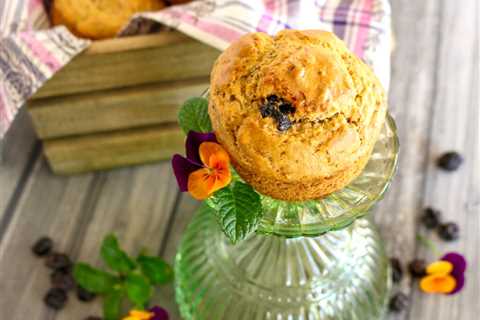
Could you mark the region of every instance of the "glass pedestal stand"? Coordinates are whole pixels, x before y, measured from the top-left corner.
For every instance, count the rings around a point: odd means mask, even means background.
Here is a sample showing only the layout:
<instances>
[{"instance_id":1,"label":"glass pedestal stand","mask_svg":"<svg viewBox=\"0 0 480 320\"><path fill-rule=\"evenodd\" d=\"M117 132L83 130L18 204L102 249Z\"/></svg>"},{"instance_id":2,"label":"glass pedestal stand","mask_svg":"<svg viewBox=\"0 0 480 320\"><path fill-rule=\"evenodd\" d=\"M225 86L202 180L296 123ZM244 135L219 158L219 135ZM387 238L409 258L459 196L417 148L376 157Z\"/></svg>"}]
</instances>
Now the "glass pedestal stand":
<instances>
[{"instance_id":1,"label":"glass pedestal stand","mask_svg":"<svg viewBox=\"0 0 480 320\"><path fill-rule=\"evenodd\" d=\"M395 171L398 149L398 141L393 120L389 116L369 162L361 175L347 187L321 200L292 203L263 198L264 216L257 232L238 244L232 246L222 233L213 216L205 206L201 208L187 229L176 257L176 297L183 319L246 319L333 319L363 319L368 320L381 319L385 311L390 287L390 270L381 239L371 222L366 218L357 219L367 214L372 206L382 197Z\"/></svg>"}]
</instances>

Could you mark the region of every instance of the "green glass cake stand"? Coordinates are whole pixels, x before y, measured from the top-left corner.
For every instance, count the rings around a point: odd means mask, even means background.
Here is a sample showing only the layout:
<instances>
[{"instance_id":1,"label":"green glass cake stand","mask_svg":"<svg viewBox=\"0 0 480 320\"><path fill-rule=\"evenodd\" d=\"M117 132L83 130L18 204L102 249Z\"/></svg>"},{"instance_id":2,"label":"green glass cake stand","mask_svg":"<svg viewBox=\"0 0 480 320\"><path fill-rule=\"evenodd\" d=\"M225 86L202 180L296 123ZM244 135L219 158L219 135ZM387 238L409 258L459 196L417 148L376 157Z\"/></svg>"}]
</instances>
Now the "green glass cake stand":
<instances>
[{"instance_id":1,"label":"green glass cake stand","mask_svg":"<svg viewBox=\"0 0 480 320\"><path fill-rule=\"evenodd\" d=\"M362 174L346 187L320 200L300 202L288 202L262 197L264 215L257 232L238 244L232 245L223 234L213 216L204 207L200 208L184 234L175 262L176 282L176 298L183 318L200 320L207 319L249 320L260 319L292 320L323 319L368 320L381 319L385 312L390 289L390 268L381 239L372 222L364 217L385 192L395 172L399 145L394 120L388 115L382 132L369 161Z\"/></svg>"}]
</instances>

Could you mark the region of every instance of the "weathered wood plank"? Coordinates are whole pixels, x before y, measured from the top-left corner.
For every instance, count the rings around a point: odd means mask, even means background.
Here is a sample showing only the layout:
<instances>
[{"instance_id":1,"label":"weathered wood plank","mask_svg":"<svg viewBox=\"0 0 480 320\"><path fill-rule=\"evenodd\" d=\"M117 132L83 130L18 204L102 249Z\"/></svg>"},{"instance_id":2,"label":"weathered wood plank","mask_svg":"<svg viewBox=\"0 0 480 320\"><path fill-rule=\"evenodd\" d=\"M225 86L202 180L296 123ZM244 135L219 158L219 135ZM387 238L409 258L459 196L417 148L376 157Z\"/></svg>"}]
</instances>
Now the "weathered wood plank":
<instances>
[{"instance_id":1,"label":"weathered wood plank","mask_svg":"<svg viewBox=\"0 0 480 320\"><path fill-rule=\"evenodd\" d=\"M480 154L479 100L480 32L478 17L480 6L477 0L466 0L459 2L441 1L437 33L439 37L436 52L437 67L434 80L435 94L432 100L431 129L428 146L425 151L428 156L428 166L426 166L423 205L434 206L442 211L444 221L454 221L460 226L460 240L450 243L442 242L435 233L423 233L437 244L440 254L450 251L456 251L464 254L470 263L465 288L457 297L425 295L414 289L412 299L413 303L410 319L478 319L480 312L479 298L480 294L480 275L478 265L480 258L478 246L480 242ZM457 172L447 173L436 168L435 159L444 151L456 150L465 156L465 164ZM417 246L417 256L437 259L438 257L421 246Z\"/></svg>"},{"instance_id":2,"label":"weathered wood plank","mask_svg":"<svg viewBox=\"0 0 480 320\"><path fill-rule=\"evenodd\" d=\"M11 214L6 212L7 208L13 206L23 189L25 182L29 175L32 168L30 164L39 156L39 152L38 143L27 115L23 109L18 115L6 137L1 141L0 154L0 239L3 230L8 222L3 219L4 215Z\"/></svg>"},{"instance_id":3,"label":"weathered wood plank","mask_svg":"<svg viewBox=\"0 0 480 320\"><path fill-rule=\"evenodd\" d=\"M392 77L389 95L389 107L396 121L400 140L400 149L399 162L397 174L387 195L384 200L380 202L375 213L375 219L385 240L388 255L399 257L405 264L415 256L415 249L416 217L421 208L423 199L423 186L425 182L424 170L428 160L425 151L428 146L429 127L431 112L433 106L431 102L434 91L434 84L433 80L436 67L435 53L437 42L437 31L438 18L437 14L438 2L434 0L413 2L402 0L394 0L392 4L393 19L396 44L392 59ZM408 277L404 277L402 283L396 287L394 292L401 291L410 295L411 285ZM389 319L408 319L408 310L398 314L390 314Z\"/></svg>"},{"instance_id":4,"label":"weathered wood plank","mask_svg":"<svg viewBox=\"0 0 480 320\"><path fill-rule=\"evenodd\" d=\"M176 32L162 32L157 34L140 37L132 37L120 39L118 44L112 40L107 40L95 42L90 49L76 57L40 88L33 98L70 95L70 94L116 88L148 83L183 80L208 76L215 59L219 54L218 50Z\"/></svg>"},{"instance_id":5,"label":"weathered wood plank","mask_svg":"<svg viewBox=\"0 0 480 320\"><path fill-rule=\"evenodd\" d=\"M68 252L74 258L98 264L98 249L104 235L110 232L118 233L123 246L132 252L137 252L143 246L149 247L154 254L160 249L177 194L169 163L164 163L153 166L124 169L94 175L92 174L67 178L52 175L43 161L38 161L18 205L10 225L6 232L0 245L0 303L0 308L13 319L80 319L99 312L99 304L81 304L70 294L70 301L65 309L58 313L51 312L45 307L42 299L49 286L49 271L43 265L44 261L34 258L30 251L31 244L39 237L46 234L55 238L57 250Z\"/></svg>"},{"instance_id":6,"label":"weathered wood plank","mask_svg":"<svg viewBox=\"0 0 480 320\"><path fill-rule=\"evenodd\" d=\"M149 84L127 88L107 90L73 95L32 100L28 103L27 107L39 138L44 139L111 131L145 126L168 122L176 122L179 106L185 101L186 97L199 96L208 86L208 77L180 82Z\"/></svg>"},{"instance_id":7,"label":"weathered wood plank","mask_svg":"<svg viewBox=\"0 0 480 320\"><path fill-rule=\"evenodd\" d=\"M96 170L107 169L124 166L154 162L170 158L173 153L183 152L185 135L175 123L156 126L80 136L75 136L44 141L44 152L53 171L58 174L74 174Z\"/></svg>"},{"instance_id":8,"label":"weathered wood plank","mask_svg":"<svg viewBox=\"0 0 480 320\"><path fill-rule=\"evenodd\" d=\"M73 251L75 255L79 260L88 262L98 266L102 265L98 257L99 249L102 239L105 235L112 232L118 235L121 244L129 253L136 254L143 248L148 248L151 254L156 254L164 244L165 235L169 226L169 222L177 195L177 191L169 162L153 166L125 169L100 174L102 187L98 191L97 200L91 205L91 218L82 221L84 232L81 241L77 240L76 247ZM55 319L63 320L82 319L89 315L101 315L101 305L99 299L93 304L83 304L77 301L72 301L64 312L59 313ZM174 288L171 284L164 288ZM156 303L164 305L163 300Z\"/></svg>"},{"instance_id":9,"label":"weathered wood plank","mask_svg":"<svg viewBox=\"0 0 480 320\"><path fill-rule=\"evenodd\" d=\"M8 228L3 235L0 245L0 304L0 308L13 319L23 319L27 318L44 319L50 319L53 313L44 306L42 299L49 286L49 272L44 265L44 261L36 259L31 252L30 248L33 242L43 235L50 235L55 238L58 250L70 251L78 241L82 241L82 230L79 224L83 216L88 215L85 211L85 204L88 199L88 192L93 186L94 180L92 174L68 179L52 176L44 161L38 161L25 187ZM24 308L18 306L29 306Z\"/></svg>"}]
</instances>

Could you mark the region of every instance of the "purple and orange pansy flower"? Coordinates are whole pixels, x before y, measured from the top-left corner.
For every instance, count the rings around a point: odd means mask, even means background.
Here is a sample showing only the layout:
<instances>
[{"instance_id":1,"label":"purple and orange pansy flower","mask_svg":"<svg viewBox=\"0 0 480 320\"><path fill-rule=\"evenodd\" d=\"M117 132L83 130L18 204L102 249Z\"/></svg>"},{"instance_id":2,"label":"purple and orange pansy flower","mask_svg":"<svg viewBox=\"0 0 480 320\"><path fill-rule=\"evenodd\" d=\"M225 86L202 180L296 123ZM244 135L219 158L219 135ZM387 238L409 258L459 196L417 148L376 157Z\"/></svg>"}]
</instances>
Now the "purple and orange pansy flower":
<instances>
[{"instance_id":1,"label":"purple and orange pansy flower","mask_svg":"<svg viewBox=\"0 0 480 320\"><path fill-rule=\"evenodd\" d=\"M465 281L464 275L467 264L465 258L459 253L452 252L446 254L438 261L436 261L427 266L426 270L426 274L421 280L419 285L421 290L427 293L433 293L454 294L460 291L464 287Z\"/></svg>"},{"instance_id":2,"label":"purple and orange pansy flower","mask_svg":"<svg viewBox=\"0 0 480 320\"><path fill-rule=\"evenodd\" d=\"M180 191L184 192L188 191L196 200L203 200L207 198L216 191L226 186L231 182L230 161L229 155L225 150L217 141L214 133L203 133L191 131L187 134L186 145L186 157L176 154L172 157L172 166Z\"/></svg>"},{"instance_id":3,"label":"purple and orange pansy flower","mask_svg":"<svg viewBox=\"0 0 480 320\"><path fill-rule=\"evenodd\" d=\"M148 310L131 310L127 316L122 319L124 320L168 320L169 318L168 312L164 309L158 306L154 306Z\"/></svg>"}]
</instances>

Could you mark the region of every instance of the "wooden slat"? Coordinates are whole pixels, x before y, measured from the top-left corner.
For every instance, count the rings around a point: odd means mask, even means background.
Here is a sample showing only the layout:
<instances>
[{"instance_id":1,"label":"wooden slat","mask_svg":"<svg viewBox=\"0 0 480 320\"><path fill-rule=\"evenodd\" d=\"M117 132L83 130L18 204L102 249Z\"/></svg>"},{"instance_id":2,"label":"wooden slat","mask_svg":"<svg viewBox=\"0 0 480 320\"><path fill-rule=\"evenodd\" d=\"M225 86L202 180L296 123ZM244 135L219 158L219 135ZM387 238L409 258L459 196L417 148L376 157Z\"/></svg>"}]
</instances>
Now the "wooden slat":
<instances>
[{"instance_id":1,"label":"wooden slat","mask_svg":"<svg viewBox=\"0 0 480 320\"><path fill-rule=\"evenodd\" d=\"M146 167L116 170L108 173L92 174L67 178L52 175L43 161L39 160L16 209L14 217L0 244L0 305L3 314L8 314L11 320L30 319L34 320L55 319L84 319L87 315L100 314L99 301L91 304L79 303L72 293L66 308L60 312L56 313L46 308L42 300L44 293L49 289L49 270L43 266L44 261L34 257L30 251L31 244L39 237L47 234L55 239L57 249L69 253L74 260L80 259L98 265L98 249L104 235L112 231L119 236L122 245L130 252L136 253L143 247L149 247L155 254L162 246L164 235L177 194L177 190L171 187L174 182L169 163ZM18 306L29 306L22 309Z\"/></svg>"},{"instance_id":2,"label":"wooden slat","mask_svg":"<svg viewBox=\"0 0 480 320\"><path fill-rule=\"evenodd\" d=\"M434 84L433 79L436 67L435 52L437 42L436 31L438 21L436 13L438 1L433 0L412 2L397 0L392 3L395 16L393 20L396 40L396 47L393 54L391 86L389 94L389 107L396 121L400 140L400 150L398 170L391 187L385 199L379 203L375 215L375 219L379 226L386 245L388 254L399 258L405 264L412 260L415 255L417 220L417 215L421 210L423 199L423 186L425 182L424 171L428 161L428 156L425 152L428 146L429 126L432 108L432 95L434 91ZM410 278L406 275L401 283L395 286L394 293L400 291L408 295L412 292ZM397 314L391 313L388 319L408 319L408 310ZM404 66L407 60L410 65Z\"/></svg>"},{"instance_id":3,"label":"wooden slat","mask_svg":"<svg viewBox=\"0 0 480 320\"><path fill-rule=\"evenodd\" d=\"M74 137L56 139L43 141L44 151L53 171L58 174L72 174L124 166L154 162L170 158L175 153L183 152L185 135L176 124L165 125L103 133Z\"/></svg>"},{"instance_id":4,"label":"wooden slat","mask_svg":"<svg viewBox=\"0 0 480 320\"><path fill-rule=\"evenodd\" d=\"M25 181L29 175L32 168L28 165L31 161L39 156L38 147L35 150L35 147L38 143L35 137L32 126L25 111L23 109L18 115L12 126L3 141L0 141L1 146L0 149L0 238L2 232L3 226L9 222L2 219L6 213L7 207L12 204L21 193L23 189Z\"/></svg>"},{"instance_id":5,"label":"wooden slat","mask_svg":"<svg viewBox=\"0 0 480 320\"><path fill-rule=\"evenodd\" d=\"M76 57L40 88L33 98L37 98L68 95L76 93L87 92L157 82L164 82L189 79L209 76L210 71L214 61L219 54L218 50L178 33L164 32L139 38L133 37L117 40L107 40L94 43L91 49Z\"/></svg>"},{"instance_id":6,"label":"wooden slat","mask_svg":"<svg viewBox=\"0 0 480 320\"><path fill-rule=\"evenodd\" d=\"M42 300L43 296L50 286L49 281L49 271L44 265L44 261L36 259L30 251L31 244L43 235L50 235L55 238L58 250L70 251L77 242L82 240L82 231L80 222L83 216L88 219L90 213L85 211L85 204L88 200L88 192L93 186L94 180L92 174L68 179L52 176L44 161L38 161L15 210L10 224L2 238L0 245L0 306L3 315L8 315L12 319L23 319L27 318L42 319L49 319L54 313L45 307ZM20 305L28 306L28 308L19 308Z\"/></svg>"},{"instance_id":7,"label":"wooden slat","mask_svg":"<svg viewBox=\"0 0 480 320\"><path fill-rule=\"evenodd\" d=\"M479 98L480 32L478 17L480 6L477 0L465 0L460 2L442 1L438 12L436 62L435 76L432 80L435 87L432 101L431 128L429 143L425 152L428 156L428 163L425 174L426 179L423 205L434 206L442 211L444 220L458 223L460 230L460 240L450 243L443 242L433 233L423 234L436 243L440 252L456 251L464 254L469 264L465 289L456 297L441 297L422 294L415 289L411 301L416 301L411 310L410 319L478 319L480 314L480 274L479 270L480 252L478 245L480 241L480 156ZM447 173L436 168L434 160L442 153L451 150L458 150L465 158L465 163L457 172ZM418 245L417 255L434 259L439 257Z\"/></svg>"},{"instance_id":8,"label":"wooden slat","mask_svg":"<svg viewBox=\"0 0 480 320\"><path fill-rule=\"evenodd\" d=\"M28 103L28 108L38 136L43 139L110 131L123 129L140 127L149 125L176 121L179 106L185 101L186 97L199 96L208 86L208 78L199 79L180 82L153 84L149 84L127 88L114 89L59 97L55 97L33 100Z\"/></svg>"},{"instance_id":9,"label":"wooden slat","mask_svg":"<svg viewBox=\"0 0 480 320\"><path fill-rule=\"evenodd\" d=\"M79 260L88 262L98 266L102 265L98 256L99 249L103 236L112 232L118 235L120 243L128 252L136 255L143 248L147 248L151 254L155 255L164 244L165 234L167 230L177 194L177 189L172 187L174 183L170 165L166 163L142 168L121 169L105 174L101 173L102 187L95 203L92 207L91 217L85 229L84 237L82 242L77 242L77 247L74 251ZM101 303L99 299L93 304L84 304L77 301L72 301L64 312L59 313L55 319L61 320L82 319L89 315L101 315ZM171 284L162 289L173 288ZM154 301L163 306L163 301Z\"/></svg>"}]
</instances>

